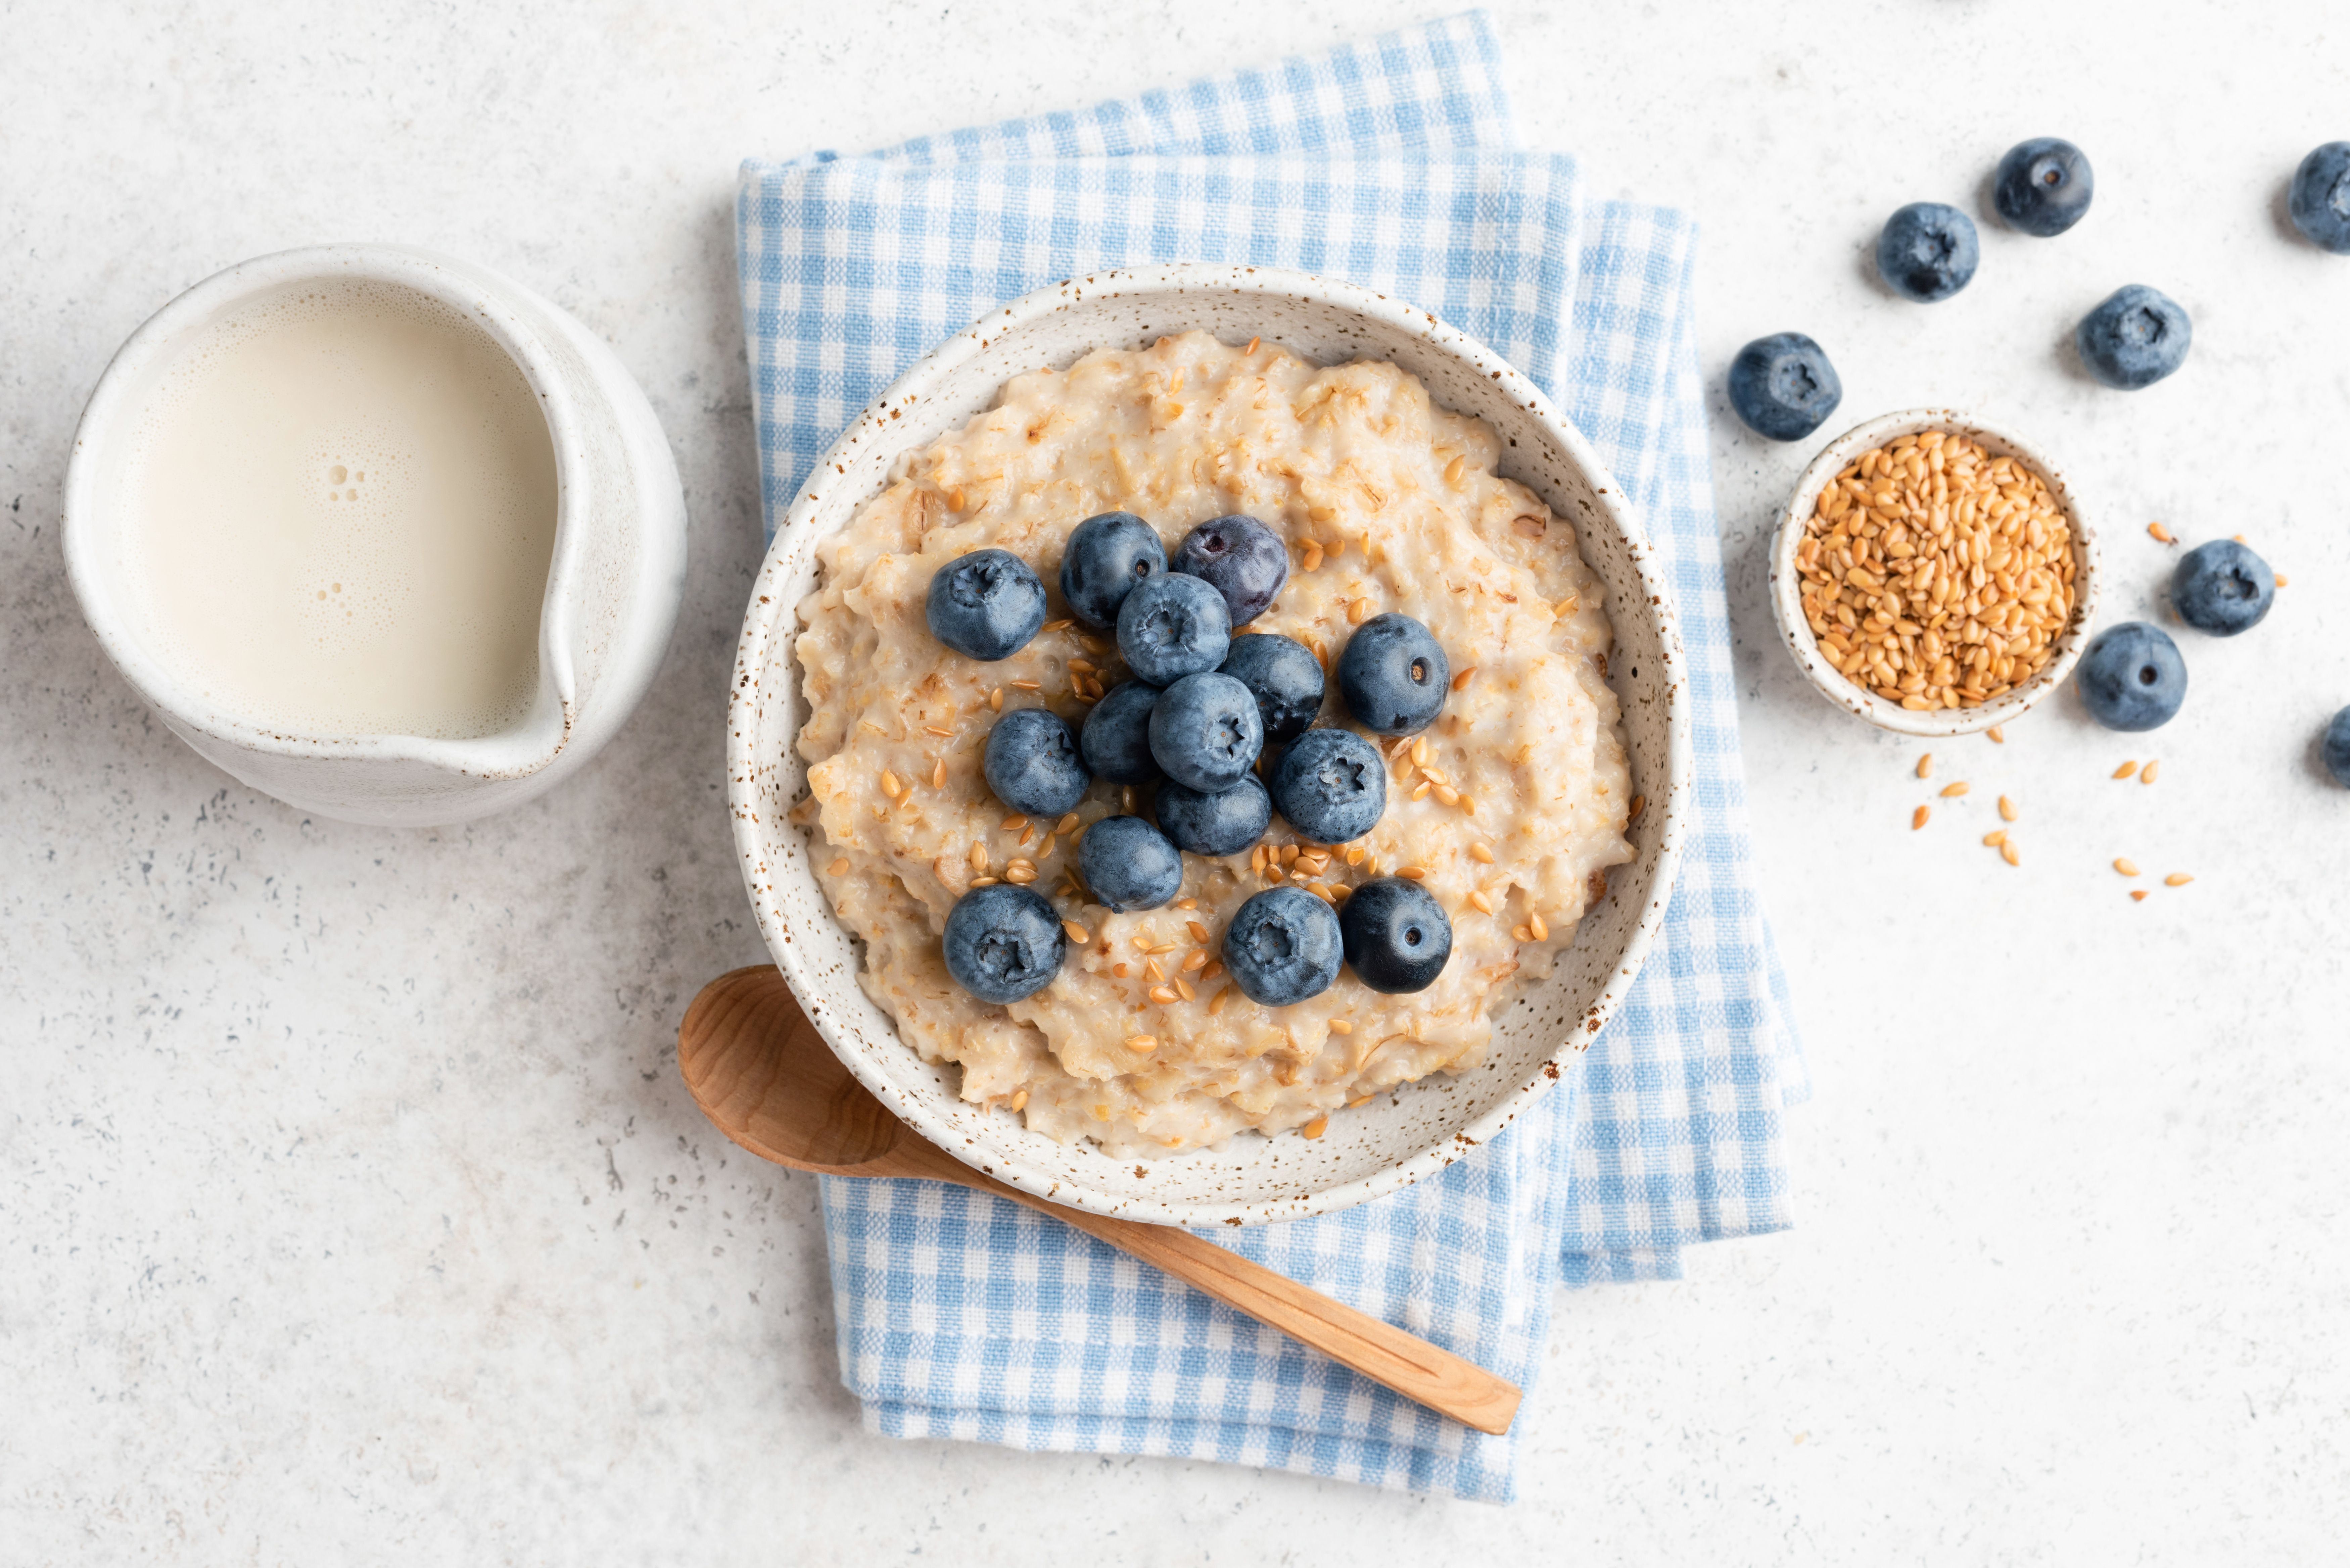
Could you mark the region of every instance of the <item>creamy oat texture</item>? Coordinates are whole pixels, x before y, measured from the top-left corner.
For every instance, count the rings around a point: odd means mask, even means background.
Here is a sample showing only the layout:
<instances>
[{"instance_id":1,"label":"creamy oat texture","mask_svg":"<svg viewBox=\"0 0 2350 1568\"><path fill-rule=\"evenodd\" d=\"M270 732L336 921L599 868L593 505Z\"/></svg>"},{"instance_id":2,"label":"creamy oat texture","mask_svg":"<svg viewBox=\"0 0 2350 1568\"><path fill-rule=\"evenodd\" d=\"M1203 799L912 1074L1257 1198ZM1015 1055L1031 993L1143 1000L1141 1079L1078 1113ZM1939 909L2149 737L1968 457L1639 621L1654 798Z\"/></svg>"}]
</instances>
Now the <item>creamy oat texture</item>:
<instances>
[{"instance_id":1,"label":"creamy oat texture","mask_svg":"<svg viewBox=\"0 0 2350 1568\"><path fill-rule=\"evenodd\" d=\"M811 794L794 809L839 919L866 944L862 984L924 1058L961 1064L962 1098L1024 1115L1028 1127L1128 1157L1201 1147L1245 1128L1319 1136L1329 1113L1483 1057L1491 1022L1525 980L1545 976L1610 867L1628 861L1629 781L1617 701L1604 680L1610 623L1570 528L1521 485L1496 476L1497 439L1484 424L1436 409L1418 379L1378 362L1321 369L1272 348L1238 348L1193 333L1012 379L993 411L898 463L888 489L819 549L824 585L798 607L809 718L799 737ZM1099 691L1125 677L1113 639L1059 618L1012 659L986 665L952 653L927 631L924 594L939 566L981 546L1011 550L1039 573L1061 618L1056 576L1066 536L1085 517L1117 508L1148 518L1170 550L1197 523L1234 511L1257 516L1289 544L1294 576L1272 609L1243 629L1296 637L1332 666L1354 623L1388 610L1421 619L1446 650L1457 680L1442 717L1418 739L1378 742L1390 763L1388 809L1371 835L1336 849L1304 840L1277 815L1259 853L1213 859L1188 854L1179 905L1123 915L1087 902L1076 882L1083 827L1129 808L1149 814L1149 793L1097 783L1070 823L1018 820L990 794L981 772L984 739L999 711L1043 703L1076 726ZM1384 997L1345 971L1323 995L1281 1009L1250 1002L1215 961L1227 919L1248 897L1284 878L1338 898L1371 875L1410 869L1452 914L1455 944L1446 971L1424 992ZM1066 962L1049 987L1007 1008L978 1002L949 979L939 936L954 900L985 877L1030 883L1074 928ZM1318 723L1347 723L1333 683Z\"/></svg>"}]
</instances>

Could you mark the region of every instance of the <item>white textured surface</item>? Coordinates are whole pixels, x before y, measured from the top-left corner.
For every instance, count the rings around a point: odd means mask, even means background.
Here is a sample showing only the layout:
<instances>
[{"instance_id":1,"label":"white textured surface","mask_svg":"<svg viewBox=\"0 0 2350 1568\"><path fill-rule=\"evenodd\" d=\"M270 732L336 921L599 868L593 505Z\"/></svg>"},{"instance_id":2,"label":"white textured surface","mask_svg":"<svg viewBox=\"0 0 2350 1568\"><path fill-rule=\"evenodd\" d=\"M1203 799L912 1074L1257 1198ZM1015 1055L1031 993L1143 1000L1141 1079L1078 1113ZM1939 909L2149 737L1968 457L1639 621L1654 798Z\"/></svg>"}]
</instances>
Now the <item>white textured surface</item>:
<instances>
[{"instance_id":1,"label":"white textured surface","mask_svg":"<svg viewBox=\"0 0 2350 1568\"><path fill-rule=\"evenodd\" d=\"M2308 1562L2339 1550L2350 1461L2350 802L2311 761L2315 727L2350 697L2344 446L2350 404L2350 270L2284 228L2282 184L2308 146L2350 133L2339 8L2056 7L2017 1L1804 7L1497 6L1529 141L1583 154L1600 190L1688 205L1707 223L1701 301L1709 366L1765 330L1808 329L1836 358L1851 417L1934 400L2004 416L2067 461L2108 529L2111 617L2148 611L2168 556L2142 535L2154 515L2191 539L2241 531L2293 579L2270 623L2230 645L2180 633L2194 680L2187 713L2149 742L2103 736L2065 695L2010 732L1946 747L1937 776L1976 785L1912 836L1914 746L1869 732L1814 697L1769 639L1757 533L1809 450L1715 431L1762 852L1821 1093L1799 1120L1800 1230L1690 1255L1689 1281L1570 1297L1531 1413L1524 1501L1500 1511L1198 1464L1035 1456L866 1437L837 1383L812 1184L747 1162L702 1125L674 1078L671 1032L701 979L758 956L721 807L721 697L757 531L727 202L740 154L867 145L1266 58L1423 14L1409 2L1289 9L1195 0L1082 11L987 2L822 9L252 5L243 15L18 4L0 16L0 1561L860 1561L917 1553L968 1562L1528 1560ZM169 736L107 670L66 593L53 518L72 421L111 348L165 297L228 261L299 242L391 237L472 255L549 293L612 340L667 421L686 481L697 553L683 624L646 709L583 777L511 815L440 835L319 824L232 785ZM2085 145L2100 182L2089 220L2051 243L1985 228L1982 275L1939 307L1894 302L1866 270L1876 223L1908 199L1978 200L2009 142L2052 131ZM2087 384L2064 348L2079 313L2124 281L2162 286L2195 315L2195 356L2171 383L2129 397ZM1977 845L2002 789L2020 802L2021 870ZM2107 859L2199 877L2132 907ZM2104 775L2150 753L2165 764L2152 789Z\"/></svg>"}]
</instances>

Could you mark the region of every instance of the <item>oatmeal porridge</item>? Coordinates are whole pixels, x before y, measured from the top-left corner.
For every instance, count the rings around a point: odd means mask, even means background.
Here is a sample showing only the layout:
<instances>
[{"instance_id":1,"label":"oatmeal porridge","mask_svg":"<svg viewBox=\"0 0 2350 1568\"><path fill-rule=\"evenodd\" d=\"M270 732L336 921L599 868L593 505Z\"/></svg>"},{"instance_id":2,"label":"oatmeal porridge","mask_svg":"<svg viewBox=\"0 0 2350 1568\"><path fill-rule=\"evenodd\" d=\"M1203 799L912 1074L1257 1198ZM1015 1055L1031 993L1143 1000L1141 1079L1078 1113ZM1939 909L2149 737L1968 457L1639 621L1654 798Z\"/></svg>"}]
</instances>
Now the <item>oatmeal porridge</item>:
<instances>
[{"instance_id":1,"label":"oatmeal porridge","mask_svg":"<svg viewBox=\"0 0 2350 1568\"><path fill-rule=\"evenodd\" d=\"M823 586L800 603L797 649L811 713L799 736L810 794L793 809L838 919L865 946L861 984L923 1058L960 1064L962 1098L1022 1115L1030 1127L1128 1157L1202 1147L1244 1129L1319 1136L1330 1113L1483 1058L1493 1018L1526 981L1545 977L1610 868L1633 858L1626 832L1634 806L1617 701L1605 680L1610 632L1601 591L1567 524L1517 483L1496 476L1497 440L1484 424L1436 409L1418 379L1383 363L1318 367L1280 350L1191 333L1013 378L993 410L897 463L887 489L818 549ZM1183 854L1178 895L1161 907L1117 913L1096 900L1078 871L1082 836L1104 818L1150 812L1151 791L1095 779L1074 808L1050 819L1014 813L992 793L982 767L990 732L1004 712L1041 706L1078 728L1092 704L1127 676L1115 637L1075 620L1055 589L1043 629L1008 657L985 663L949 649L929 629L924 601L934 573L974 550L1005 550L1051 585L1078 522L1114 510L1145 518L1170 554L1196 524L1240 513L1263 522L1289 550L1289 580L1245 631L1295 638L1331 671L1357 626L1382 615L1410 617L1434 635L1452 675L1439 717L1415 735L1369 735L1387 768L1387 807L1368 833L1338 846L1307 838L1278 815L1251 849L1222 857ZM1302 888L1335 908L1378 876L1417 881L1451 919L1451 955L1431 984L1403 995L1371 990L1349 968L1305 1001L1267 1007L1240 992L1221 956L1226 926L1245 901L1276 885ZM1003 1006L980 1001L951 977L941 946L948 914L973 888L1011 884L1044 896L1063 925L1066 955L1048 985ZM1315 723L1357 732L1332 679Z\"/></svg>"}]
</instances>

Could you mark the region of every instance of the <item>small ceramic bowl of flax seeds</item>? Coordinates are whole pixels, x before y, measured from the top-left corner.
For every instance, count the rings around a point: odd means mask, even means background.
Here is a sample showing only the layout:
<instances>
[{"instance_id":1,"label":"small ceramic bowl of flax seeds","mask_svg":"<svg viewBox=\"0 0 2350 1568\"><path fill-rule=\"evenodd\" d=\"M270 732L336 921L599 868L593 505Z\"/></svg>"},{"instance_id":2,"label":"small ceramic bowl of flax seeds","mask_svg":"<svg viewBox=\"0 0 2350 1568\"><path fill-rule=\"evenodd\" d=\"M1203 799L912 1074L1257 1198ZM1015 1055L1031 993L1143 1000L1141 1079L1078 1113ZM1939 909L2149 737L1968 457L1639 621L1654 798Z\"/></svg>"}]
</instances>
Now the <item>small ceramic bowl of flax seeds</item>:
<instances>
[{"instance_id":1,"label":"small ceramic bowl of flax seeds","mask_svg":"<svg viewBox=\"0 0 2350 1568\"><path fill-rule=\"evenodd\" d=\"M1950 410L1929 409L1888 413L1851 430L1824 449L1801 475L1779 524L1772 556L1771 594L1780 634L1805 675L1832 701L1887 730L1929 738L1970 733L2012 721L2063 681L2085 642L2094 617L2097 579L2095 538L2060 472L2021 437Z\"/></svg>"}]
</instances>

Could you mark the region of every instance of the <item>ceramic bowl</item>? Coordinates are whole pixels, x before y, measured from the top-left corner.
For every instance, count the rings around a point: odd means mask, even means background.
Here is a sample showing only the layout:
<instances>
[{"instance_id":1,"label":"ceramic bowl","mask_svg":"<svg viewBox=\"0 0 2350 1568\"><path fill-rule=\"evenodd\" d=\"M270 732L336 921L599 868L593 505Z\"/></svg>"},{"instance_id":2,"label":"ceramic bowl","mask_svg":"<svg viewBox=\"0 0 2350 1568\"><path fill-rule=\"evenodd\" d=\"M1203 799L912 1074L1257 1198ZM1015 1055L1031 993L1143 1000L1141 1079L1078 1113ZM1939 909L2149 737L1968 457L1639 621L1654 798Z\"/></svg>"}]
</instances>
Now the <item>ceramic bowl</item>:
<instances>
[{"instance_id":1,"label":"ceramic bowl","mask_svg":"<svg viewBox=\"0 0 2350 1568\"><path fill-rule=\"evenodd\" d=\"M2095 535L2064 473L2036 448L2011 431L1950 409L1915 409L1881 415L1847 431L1825 447L1802 472L1780 518L1770 559L1771 604L1782 639L1812 685L1833 702L1887 731L1922 737L1947 737L1972 733L2015 720L2060 685L2077 659L2091 632L2096 605L2099 559ZM1859 455L1902 435L1942 430L1977 441L1993 456L2010 456L2026 464L2043 480L2070 525L2076 565L2074 610L2048 663L2033 680L1975 708L1910 711L1848 680L1820 649L1804 616L1795 557L1823 489Z\"/></svg>"},{"instance_id":2,"label":"ceramic bowl","mask_svg":"<svg viewBox=\"0 0 2350 1568\"><path fill-rule=\"evenodd\" d=\"M120 672L183 742L243 783L319 815L389 826L442 825L473 819L537 795L584 764L621 727L659 670L681 601L686 554L686 510L667 440L645 396L610 348L568 313L505 275L466 261L402 245L330 244L283 252L241 263L199 283L159 309L116 353L85 408L66 477L62 531L71 582L88 624ZM159 382L213 323L328 280L386 285L430 297L470 317L507 354L541 400L556 463L556 527L539 626L539 689L530 710L508 730L479 738L291 733L264 727L208 699L139 613L122 491L142 415Z\"/></svg>"},{"instance_id":3,"label":"ceramic bowl","mask_svg":"<svg viewBox=\"0 0 2350 1568\"><path fill-rule=\"evenodd\" d=\"M1263 269L1191 265L1076 278L1026 296L947 341L868 409L815 468L779 530L754 586L734 671L729 725L729 792L738 848L761 931L809 1018L858 1078L908 1124L976 1168L1055 1201L1147 1221L1193 1225L1253 1223L1334 1210L1387 1193L1439 1169L1492 1137L1549 1085L1620 1004L1665 915L1690 800L1690 704L1671 593L1643 527L1584 438L1499 357L1425 313L1346 283ZM1586 558L1605 584L1616 639L1610 676L1622 705L1635 788L1649 804L1631 830L1638 858L1617 870L1546 985L1522 997L1499 1018L1486 1060L1461 1076L1434 1075L1404 1093L1332 1116L1322 1138L1243 1133L1220 1147L1139 1163L1027 1131L1014 1115L962 1102L957 1067L923 1062L858 984L861 951L836 919L814 873L809 839L786 818L806 786L795 740L808 711L793 650L798 602L817 585L816 546L879 492L898 455L958 429L991 406L1012 375L1195 328L1237 345L1257 337L1319 363L1383 358L1421 378L1438 403L1490 421L1503 439L1503 472L1526 484L1574 526Z\"/></svg>"}]
</instances>

